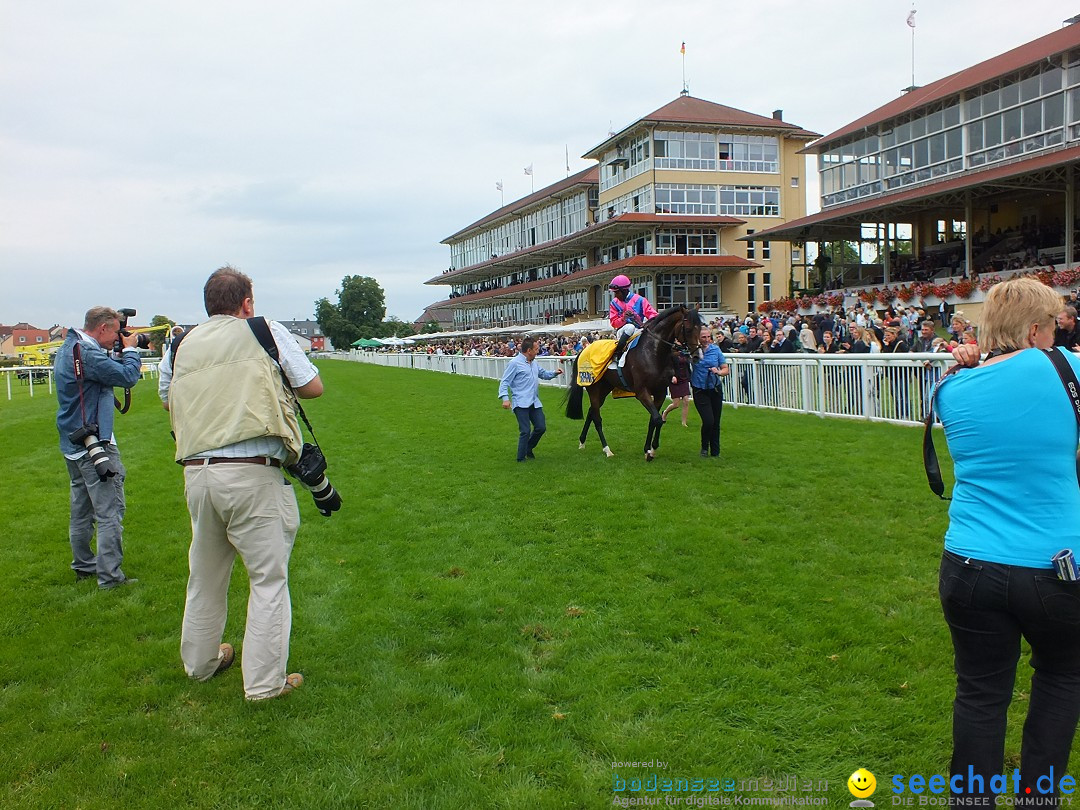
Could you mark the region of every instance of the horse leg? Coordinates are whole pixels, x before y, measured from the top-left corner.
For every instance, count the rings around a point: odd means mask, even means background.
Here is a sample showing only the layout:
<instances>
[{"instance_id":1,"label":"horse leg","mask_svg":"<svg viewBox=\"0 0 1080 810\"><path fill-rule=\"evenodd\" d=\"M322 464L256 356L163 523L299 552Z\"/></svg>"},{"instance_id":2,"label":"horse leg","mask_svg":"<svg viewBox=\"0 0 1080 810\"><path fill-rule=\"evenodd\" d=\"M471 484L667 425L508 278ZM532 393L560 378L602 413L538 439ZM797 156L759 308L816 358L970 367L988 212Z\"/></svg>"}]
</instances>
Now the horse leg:
<instances>
[{"instance_id":1,"label":"horse leg","mask_svg":"<svg viewBox=\"0 0 1080 810\"><path fill-rule=\"evenodd\" d=\"M611 389L610 388L602 389L600 386L604 384L601 382L589 388L591 401L590 415L598 436L601 443L604 455L609 458L615 456L609 446L603 431L601 409Z\"/></svg>"},{"instance_id":2,"label":"horse leg","mask_svg":"<svg viewBox=\"0 0 1080 810\"><path fill-rule=\"evenodd\" d=\"M606 457L612 457L615 455L608 445L602 426L602 418L599 409L596 409L594 417L594 422L597 434L601 442L603 451Z\"/></svg>"},{"instance_id":3,"label":"horse leg","mask_svg":"<svg viewBox=\"0 0 1080 810\"><path fill-rule=\"evenodd\" d=\"M663 424L663 419L655 404L654 398L651 392L637 391L635 396L649 412L650 420L644 447L645 461L652 461L655 457L655 450L659 442L659 431Z\"/></svg>"},{"instance_id":4,"label":"horse leg","mask_svg":"<svg viewBox=\"0 0 1080 810\"><path fill-rule=\"evenodd\" d=\"M579 449L585 449L586 445L586 441L589 429L593 421L593 412L591 408L586 416L584 426L579 436Z\"/></svg>"}]
</instances>

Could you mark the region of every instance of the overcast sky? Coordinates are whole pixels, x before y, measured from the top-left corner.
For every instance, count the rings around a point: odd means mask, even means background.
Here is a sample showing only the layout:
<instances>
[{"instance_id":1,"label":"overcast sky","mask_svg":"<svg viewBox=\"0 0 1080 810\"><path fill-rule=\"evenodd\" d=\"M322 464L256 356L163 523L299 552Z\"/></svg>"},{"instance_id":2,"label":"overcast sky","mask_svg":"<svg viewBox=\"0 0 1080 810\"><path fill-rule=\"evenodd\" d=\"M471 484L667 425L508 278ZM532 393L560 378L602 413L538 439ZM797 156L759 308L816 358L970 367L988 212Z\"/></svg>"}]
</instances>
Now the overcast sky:
<instances>
[{"instance_id":1,"label":"overcast sky","mask_svg":"<svg viewBox=\"0 0 1080 810\"><path fill-rule=\"evenodd\" d=\"M566 148L572 173L589 165L578 157L608 135L676 98L682 86L681 42L686 41L685 71L691 95L764 115L783 108L785 120L825 134L896 97L911 81L910 0L759 0L753 4L713 0L622 0L614 2L484 0L363 2L353 0L132 2L128 0L0 0L0 323L76 324L90 305L135 306L141 324L157 313L185 323L203 320L201 288L209 272L229 262L254 278L257 312L279 319L311 317L317 297L334 297L344 275L372 275L386 291L387 313L410 321L449 290L422 284L449 265L449 249L439 241L501 205L495 181L503 181L507 203L531 192L524 166L534 165L536 189L566 177ZM922 85L1054 30L1076 9L1048 1L925 0L916 6L915 80Z\"/></svg>"}]
</instances>

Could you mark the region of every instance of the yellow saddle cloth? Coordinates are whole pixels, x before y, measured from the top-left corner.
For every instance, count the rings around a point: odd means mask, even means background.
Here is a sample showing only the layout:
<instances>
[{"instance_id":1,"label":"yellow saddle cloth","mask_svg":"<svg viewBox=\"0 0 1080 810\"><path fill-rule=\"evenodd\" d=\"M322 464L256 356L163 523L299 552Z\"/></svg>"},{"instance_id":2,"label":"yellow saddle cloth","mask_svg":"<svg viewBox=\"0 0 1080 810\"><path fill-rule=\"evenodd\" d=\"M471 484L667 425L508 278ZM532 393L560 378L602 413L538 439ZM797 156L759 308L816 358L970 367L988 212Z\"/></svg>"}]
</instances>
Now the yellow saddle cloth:
<instances>
[{"instance_id":1,"label":"yellow saddle cloth","mask_svg":"<svg viewBox=\"0 0 1080 810\"><path fill-rule=\"evenodd\" d=\"M612 360L617 344L617 340L596 340L585 348L578 357L577 384L582 387L588 387L603 376ZM620 388L615 388L612 393L615 397L635 396L632 392L626 391Z\"/></svg>"},{"instance_id":2,"label":"yellow saddle cloth","mask_svg":"<svg viewBox=\"0 0 1080 810\"><path fill-rule=\"evenodd\" d=\"M578 386L587 387L603 376L613 356L617 343L613 340L598 340L589 344L578 357Z\"/></svg>"}]
</instances>

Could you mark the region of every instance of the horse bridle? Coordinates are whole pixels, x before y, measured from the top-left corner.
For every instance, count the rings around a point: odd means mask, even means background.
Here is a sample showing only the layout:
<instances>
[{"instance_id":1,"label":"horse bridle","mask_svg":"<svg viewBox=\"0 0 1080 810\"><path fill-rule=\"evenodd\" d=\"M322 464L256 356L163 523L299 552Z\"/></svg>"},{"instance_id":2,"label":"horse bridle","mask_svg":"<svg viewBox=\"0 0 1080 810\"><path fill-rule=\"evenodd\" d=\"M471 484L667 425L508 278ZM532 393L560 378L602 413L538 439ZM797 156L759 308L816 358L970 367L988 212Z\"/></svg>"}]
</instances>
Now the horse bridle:
<instances>
[{"instance_id":1,"label":"horse bridle","mask_svg":"<svg viewBox=\"0 0 1080 810\"><path fill-rule=\"evenodd\" d=\"M684 317L682 324L676 330L677 333L676 338L681 337L685 337L689 330L702 328L703 324L701 325L694 324L689 317ZM648 334L655 340L673 348L677 345L675 340L669 341L664 339L650 331ZM688 342L684 339L682 344L689 349ZM688 316L691 310L686 310L683 315Z\"/></svg>"}]
</instances>

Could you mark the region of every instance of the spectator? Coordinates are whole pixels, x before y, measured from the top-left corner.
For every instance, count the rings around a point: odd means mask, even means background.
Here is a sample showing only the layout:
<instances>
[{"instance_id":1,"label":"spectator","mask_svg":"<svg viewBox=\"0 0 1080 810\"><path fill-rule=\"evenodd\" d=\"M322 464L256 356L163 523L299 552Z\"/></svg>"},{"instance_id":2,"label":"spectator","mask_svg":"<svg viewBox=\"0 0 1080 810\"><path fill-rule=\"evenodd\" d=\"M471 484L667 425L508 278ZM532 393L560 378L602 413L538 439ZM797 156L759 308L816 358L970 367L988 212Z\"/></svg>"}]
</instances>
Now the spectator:
<instances>
[{"instance_id":1,"label":"spectator","mask_svg":"<svg viewBox=\"0 0 1080 810\"><path fill-rule=\"evenodd\" d=\"M957 682L953 713L953 750L950 769L990 807L993 803L991 778L1002 774L1008 709L1013 699L1022 638L1030 645L1033 674L1020 754L1018 800L1030 793L1048 806L1057 805L1058 775L1066 772L1080 708L1080 614L1076 609L1078 583L1057 578L1050 558L1063 548L1080 548L1076 517L1080 510L1076 460L1078 437L1076 415L1055 368L1041 352L1054 344L1054 318L1062 309L1061 297L1035 279L1017 278L997 285L988 293L982 313L982 347L958 350L956 359L966 365L979 363L979 348L991 354L977 373L962 370L940 384L936 404L954 461L955 481L938 582L944 616L951 633ZM1068 352L1060 352L1075 374L1080 374L1080 362Z\"/></svg>"}]
</instances>

